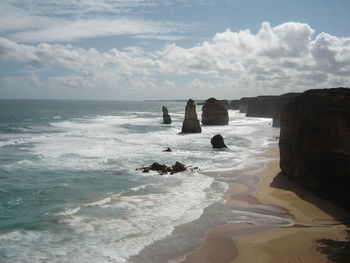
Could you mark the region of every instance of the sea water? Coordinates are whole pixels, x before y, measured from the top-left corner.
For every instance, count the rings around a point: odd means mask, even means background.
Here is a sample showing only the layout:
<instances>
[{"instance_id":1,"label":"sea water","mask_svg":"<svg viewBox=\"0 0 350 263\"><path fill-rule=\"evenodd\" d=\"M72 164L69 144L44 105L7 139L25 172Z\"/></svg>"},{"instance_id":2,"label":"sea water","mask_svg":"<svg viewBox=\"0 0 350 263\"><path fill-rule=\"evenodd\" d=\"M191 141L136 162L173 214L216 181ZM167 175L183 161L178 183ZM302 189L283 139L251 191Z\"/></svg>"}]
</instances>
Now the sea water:
<instances>
[{"instance_id":1,"label":"sea water","mask_svg":"<svg viewBox=\"0 0 350 263\"><path fill-rule=\"evenodd\" d=\"M230 124L225 126L203 126L200 134L180 134L184 114L185 102L167 101L124 102L116 101L63 101L3 100L0 104L0 262L128 262L146 248L181 231L181 226L202 220L204 209L224 202L223 193L227 188L227 184L217 178L205 175L201 171L220 169L239 169L248 168L256 161L256 157L274 143L279 130L271 127L271 119L248 118L236 111L229 111ZM172 175L160 175L156 172L144 173L135 169L157 162L170 165L177 161L192 167L200 167L199 171L189 171ZM253 224L261 222L262 218L246 211L230 211L229 222L244 220ZM227 149L216 150L211 147L210 138L219 133L224 136ZM170 125L162 124L162 105L167 106L173 121ZM196 107L200 119L201 107ZM173 152L163 152L169 146ZM276 220L267 216L264 220Z\"/></svg>"}]
</instances>

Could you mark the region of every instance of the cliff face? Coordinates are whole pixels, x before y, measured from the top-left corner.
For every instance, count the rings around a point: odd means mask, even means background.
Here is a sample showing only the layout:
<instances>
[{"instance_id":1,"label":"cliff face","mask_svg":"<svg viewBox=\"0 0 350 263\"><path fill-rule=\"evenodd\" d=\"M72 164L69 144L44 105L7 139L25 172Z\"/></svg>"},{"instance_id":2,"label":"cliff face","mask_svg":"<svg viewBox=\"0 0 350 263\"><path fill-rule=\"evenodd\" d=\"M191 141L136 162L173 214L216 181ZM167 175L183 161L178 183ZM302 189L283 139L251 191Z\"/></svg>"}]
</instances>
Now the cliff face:
<instances>
[{"instance_id":1,"label":"cliff face","mask_svg":"<svg viewBox=\"0 0 350 263\"><path fill-rule=\"evenodd\" d=\"M234 110L239 110L240 102L240 100L231 100L229 104L228 103L228 108Z\"/></svg>"},{"instance_id":2,"label":"cliff face","mask_svg":"<svg viewBox=\"0 0 350 263\"><path fill-rule=\"evenodd\" d=\"M275 113L274 111L273 118L273 127L280 127L280 115L281 111L283 108L291 99L300 94L301 93L287 93L278 97L276 104Z\"/></svg>"},{"instance_id":3,"label":"cliff face","mask_svg":"<svg viewBox=\"0 0 350 263\"><path fill-rule=\"evenodd\" d=\"M276 111L276 107L279 96L259 96L253 99L249 100L248 99L247 105L246 116L249 117L255 117L272 118Z\"/></svg>"},{"instance_id":4,"label":"cliff face","mask_svg":"<svg viewBox=\"0 0 350 263\"><path fill-rule=\"evenodd\" d=\"M240 99L239 108L239 112L242 113L246 113L247 111L249 101L250 102L255 100L257 98L255 97L245 97Z\"/></svg>"},{"instance_id":5,"label":"cliff face","mask_svg":"<svg viewBox=\"0 0 350 263\"><path fill-rule=\"evenodd\" d=\"M182 133L201 133L201 127L199 121L197 117L196 109L196 105L194 101L191 99L190 98L187 102L185 109L185 118L183 122L182 131Z\"/></svg>"},{"instance_id":6,"label":"cliff face","mask_svg":"<svg viewBox=\"0 0 350 263\"><path fill-rule=\"evenodd\" d=\"M228 102L226 101L221 101L215 99L215 98L211 98L207 100L206 100L202 108L202 124L205 125L227 125L229 121L229 118L227 108Z\"/></svg>"},{"instance_id":7,"label":"cliff face","mask_svg":"<svg viewBox=\"0 0 350 263\"><path fill-rule=\"evenodd\" d=\"M343 208L350 210L350 196L349 192L350 184L350 89L342 88L336 89L309 90L291 99L281 111L280 122L281 126L279 146L280 146L280 165L283 175L287 176L315 194L333 202Z\"/></svg>"}]
</instances>

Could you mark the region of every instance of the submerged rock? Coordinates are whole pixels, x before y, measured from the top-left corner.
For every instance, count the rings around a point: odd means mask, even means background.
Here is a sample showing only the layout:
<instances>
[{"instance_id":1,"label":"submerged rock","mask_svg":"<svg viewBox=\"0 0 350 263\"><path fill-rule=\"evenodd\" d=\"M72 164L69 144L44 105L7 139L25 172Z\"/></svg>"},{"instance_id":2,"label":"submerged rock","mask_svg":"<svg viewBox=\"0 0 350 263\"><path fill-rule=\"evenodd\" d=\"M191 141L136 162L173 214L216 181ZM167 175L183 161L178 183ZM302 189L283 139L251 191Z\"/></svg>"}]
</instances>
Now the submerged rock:
<instances>
[{"instance_id":1,"label":"submerged rock","mask_svg":"<svg viewBox=\"0 0 350 263\"><path fill-rule=\"evenodd\" d=\"M169 115L167 107L163 106L162 105L163 119L163 124L171 124L172 121L170 115Z\"/></svg>"},{"instance_id":2,"label":"submerged rock","mask_svg":"<svg viewBox=\"0 0 350 263\"><path fill-rule=\"evenodd\" d=\"M280 164L282 175L294 180L315 194L344 208L350 211L350 196L349 192L350 184L350 89L346 88L339 88L335 89L327 89L309 90L289 100L281 111L280 122L281 127L279 144L280 148Z\"/></svg>"},{"instance_id":3,"label":"submerged rock","mask_svg":"<svg viewBox=\"0 0 350 263\"><path fill-rule=\"evenodd\" d=\"M218 134L214 136L213 136L211 140L211 145L212 143L213 148L227 148L227 147L224 142L224 138L219 134Z\"/></svg>"},{"instance_id":4,"label":"submerged rock","mask_svg":"<svg viewBox=\"0 0 350 263\"><path fill-rule=\"evenodd\" d=\"M199 121L197 117L196 108L195 102L191 99L189 99L185 108L185 118L183 122L182 131L182 133L201 133L201 127Z\"/></svg>"},{"instance_id":5,"label":"submerged rock","mask_svg":"<svg viewBox=\"0 0 350 263\"><path fill-rule=\"evenodd\" d=\"M207 100L206 100L202 108L202 124L205 125L228 125L229 119L229 117L227 109L228 102L226 101L221 101L215 99L215 98L211 98Z\"/></svg>"}]
</instances>

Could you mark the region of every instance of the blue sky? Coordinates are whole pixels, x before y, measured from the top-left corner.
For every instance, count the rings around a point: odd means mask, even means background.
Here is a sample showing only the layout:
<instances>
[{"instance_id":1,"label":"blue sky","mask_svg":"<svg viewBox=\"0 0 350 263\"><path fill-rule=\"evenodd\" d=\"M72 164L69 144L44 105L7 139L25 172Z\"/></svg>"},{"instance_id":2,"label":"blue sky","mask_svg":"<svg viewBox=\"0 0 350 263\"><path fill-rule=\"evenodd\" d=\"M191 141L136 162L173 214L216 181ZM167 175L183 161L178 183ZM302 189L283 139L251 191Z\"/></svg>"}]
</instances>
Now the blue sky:
<instances>
[{"instance_id":1,"label":"blue sky","mask_svg":"<svg viewBox=\"0 0 350 263\"><path fill-rule=\"evenodd\" d=\"M26 0L1 0L0 5L0 98L17 99L111 99L118 100L207 98L212 96L229 99L264 94L280 94L292 91L301 91L311 88L349 86L350 76L350 0L306 0L302 1L270 0L86 0Z\"/></svg>"}]
</instances>

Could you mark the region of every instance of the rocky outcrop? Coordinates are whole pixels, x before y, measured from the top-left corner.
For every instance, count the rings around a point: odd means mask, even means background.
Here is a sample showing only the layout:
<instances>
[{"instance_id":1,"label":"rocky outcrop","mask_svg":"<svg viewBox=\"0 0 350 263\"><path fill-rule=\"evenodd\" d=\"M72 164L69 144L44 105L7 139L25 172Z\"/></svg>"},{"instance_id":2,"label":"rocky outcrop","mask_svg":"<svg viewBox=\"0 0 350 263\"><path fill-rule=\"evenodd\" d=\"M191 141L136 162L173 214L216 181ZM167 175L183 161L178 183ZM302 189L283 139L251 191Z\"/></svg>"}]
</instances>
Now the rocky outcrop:
<instances>
[{"instance_id":1,"label":"rocky outcrop","mask_svg":"<svg viewBox=\"0 0 350 263\"><path fill-rule=\"evenodd\" d=\"M274 115L276 111L277 102L279 98L279 96L258 96L247 101L246 116L251 117L272 118Z\"/></svg>"},{"instance_id":2,"label":"rocky outcrop","mask_svg":"<svg viewBox=\"0 0 350 263\"><path fill-rule=\"evenodd\" d=\"M310 90L294 97L284 106L281 112L280 121L281 126L279 146L280 146L280 165L282 174L297 182L302 186L308 189L315 194L333 202L339 206L344 208L350 211L350 196L349 192L350 184L350 89L342 88L335 89Z\"/></svg>"},{"instance_id":3,"label":"rocky outcrop","mask_svg":"<svg viewBox=\"0 0 350 263\"><path fill-rule=\"evenodd\" d=\"M226 101L221 101L214 99L216 98L211 98L207 100L206 100L202 108L202 124L205 125L228 125L229 119L227 108L228 102Z\"/></svg>"},{"instance_id":4,"label":"rocky outcrop","mask_svg":"<svg viewBox=\"0 0 350 263\"><path fill-rule=\"evenodd\" d=\"M136 170L142 170L143 173L147 173L151 171L156 171L160 174L169 174L167 173L174 174L180 172L186 171L187 169L185 165L179 162L177 162L173 165L172 166L168 166L163 164L158 164L160 163L156 162L151 165L146 167L142 167Z\"/></svg>"},{"instance_id":5,"label":"rocky outcrop","mask_svg":"<svg viewBox=\"0 0 350 263\"><path fill-rule=\"evenodd\" d=\"M163 124L171 124L172 120L171 122L171 118L168 112L168 111L167 107L163 106L162 105L163 119Z\"/></svg>"},{"instance_id":6,"label":"rocky outcrop","mask_svg":"<svg viewBox=\"0 0 350 263\"><path fill-rule=\"evenodd\" d=\"M291 99L300 94L301 93L287 93L278 97L278 99L276 105L275 113L273 115L273 122L272 126L275 127L280 127L280 115L281 111L283 108Z\"/></svg>"},{"instance_id":7,"label":"rocky outcrop","mask_svg":"<svg viewBox=\"0 0 350 263\"><path fill-rule=\"evenodd\" d=\"M219 134L218 134L214 136L213 136L211 140L211 145L212 143L213 148L227 148L227 147L224 142L224 138Z\"/></svg>"},{"instance_id":8,"label":"rocky outcrop","mask_svg":"<svg viewBox=\"0 0 350 263\"><path fill-rule=\"evenodd\" d=\"M191 99L189 99L185 108L185 118L183 122L182 131L182 133L201 133L201 127L199 121L197 117L196 109L196 105L194 101Z\"/></svg>"}]
</instances>

